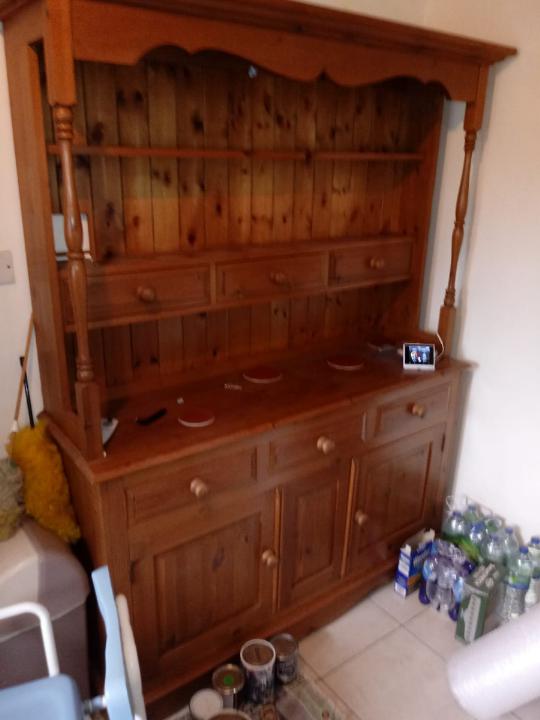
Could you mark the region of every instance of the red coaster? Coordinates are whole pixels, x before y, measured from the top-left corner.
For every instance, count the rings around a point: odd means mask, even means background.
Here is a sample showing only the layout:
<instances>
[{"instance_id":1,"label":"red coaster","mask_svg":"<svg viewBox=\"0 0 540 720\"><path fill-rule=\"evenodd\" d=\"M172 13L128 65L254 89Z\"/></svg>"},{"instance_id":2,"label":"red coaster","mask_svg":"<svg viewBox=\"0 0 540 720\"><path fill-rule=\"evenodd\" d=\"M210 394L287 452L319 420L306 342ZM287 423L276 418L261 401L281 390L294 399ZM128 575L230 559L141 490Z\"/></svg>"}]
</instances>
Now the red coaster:
<instances>
[{"instance_id":1,"label":"red coaster","mask_svg":"<svg viewBox=\"0 0 540 720\"><path fill-rule=\"evenodd\" d=\"M352 371L356 371L362 369L364 365L364 361L360 356L352 354L343 354L334 356L327 359L327 364L332 368L338 370L351 372Z\"/></svg>"},{"instance_id":2,"label":"red coaster","mask_svg":"<svg viewBox=\"0 0 540 720\"><path fill-rule=\"evenodd\" d=\"M180 411L180 414L178 419L179 423L186 427L193 428L200 428L209 426L214 422L215 418L214 414L209 410L204 408L188 406L183 406Z\"/></svg>"},{"instance_id":3,"label":"red coaster","mask_svg":"<svg viewBox=\"0 0 540 720\"><path fill-rule=\"evenodd\" d=\"M282 373L277 369L267 366L258 366L243 373L243 376L247 381L258 384L269 384L277 382L282 379Z\"/></svg>"}]
</instances>

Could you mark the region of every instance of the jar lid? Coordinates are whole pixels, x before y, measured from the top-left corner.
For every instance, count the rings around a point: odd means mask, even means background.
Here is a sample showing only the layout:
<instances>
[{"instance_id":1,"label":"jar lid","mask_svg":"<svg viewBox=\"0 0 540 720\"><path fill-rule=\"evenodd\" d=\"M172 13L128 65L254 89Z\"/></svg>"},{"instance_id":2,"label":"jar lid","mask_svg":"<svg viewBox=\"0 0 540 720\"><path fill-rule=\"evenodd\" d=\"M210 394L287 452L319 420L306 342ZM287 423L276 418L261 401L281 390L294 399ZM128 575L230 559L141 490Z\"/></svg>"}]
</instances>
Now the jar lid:
<instances>
[{"instance_id":1,"label":"jar lid","mask_svg":"<svg viewBox=\"0 0 540 720\"><path fill-rule=\"evenodd\" d=\"M240 653L242 661L253 666L265 666L272 662L275 656L275 652L271 644L264 640L253 640L245 644L242 648Z\"/></svg>"},{"instance_id":2,"label":"jar lid","mask_svg":"<svg viewBox=\"0 0 540 720\"><path fill-rule=\"evenodd\" d=\"M223 701L221 695L213 689L207 688L203 688L195 693L192 697L189 704L190 713L195 720L209 720L223 708Z\"/></svg>"},{"instance_id":3,"label":"jar lid","mask_svg":"<svg viewBox=\"0 0 540 720\"><path fill-rule=\"evenodd\" d=\"M297 651L298 645L296 640L292 635L284 633L276 636L270 640L276 651L276 656L280 659L284 659L292 655Z\"/></svg>"},{"instance_id":4,"label":"jar lid","mask_svg":"<svg viewBox=\"0 0 540 720\"><path fill-rule=\"evenodd\" d=\"M245 679L242 669L233 664L225 664L214 671L212 678L213 687L222 695L235 695L241 691L244 685Z\"/></svg>"}]
</instances>

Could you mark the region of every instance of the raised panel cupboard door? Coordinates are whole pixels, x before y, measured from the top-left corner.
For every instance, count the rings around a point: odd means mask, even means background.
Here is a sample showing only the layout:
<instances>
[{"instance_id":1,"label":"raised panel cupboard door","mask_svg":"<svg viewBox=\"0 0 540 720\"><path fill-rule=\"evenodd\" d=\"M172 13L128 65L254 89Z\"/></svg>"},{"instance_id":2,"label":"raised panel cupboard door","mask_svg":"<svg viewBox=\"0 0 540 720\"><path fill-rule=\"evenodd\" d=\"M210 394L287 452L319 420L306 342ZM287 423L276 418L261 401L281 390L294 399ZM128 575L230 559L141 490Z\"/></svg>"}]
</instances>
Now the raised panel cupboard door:
<instances>
[{"instance_id":1,"label":"raised panel cupboard door","mask_svg":"<svg viewBox=\"0 0 540 720\"><path fill-rule=\"evenodd\" d=\"M182 669L212 653L213 649L235 643L239 645L270 616L273 606L273 592L277 561L274 539L274 524L275 494L271 492L252 499L242 508L222 509L196 533L182 534L182 528L178 527L178 539L159 549L146 549L143 557L134 562L132 593L135 636L145 677Z\"/></svg>"},{"instance_id":2,"label":"raised panel cupboard door","mask_svg":"<svg viewBox=\"0 0 540 720\"><path fill-rule=\"evenodd\" d=\"M440 476L445 425L440 425L382 447L355 460L357 467L353 497L351 533L347 567L349 572L369 571L392 559L397 560L397 551L405 538L431 521Z\"/></svg>"},{"instance_id":3,"label":"raised panel cupboard door","mask_svg":"<svg viewBox=\"0 0 540 720\"><path fill-rule=\"evenodd\" d=\"M284 607L324 592L332 584L339 580L345 540L345 525L350 463L340 459L329 467L293 481L284 487L282 493L280 607Z\"/></svg>"}]
</instances>

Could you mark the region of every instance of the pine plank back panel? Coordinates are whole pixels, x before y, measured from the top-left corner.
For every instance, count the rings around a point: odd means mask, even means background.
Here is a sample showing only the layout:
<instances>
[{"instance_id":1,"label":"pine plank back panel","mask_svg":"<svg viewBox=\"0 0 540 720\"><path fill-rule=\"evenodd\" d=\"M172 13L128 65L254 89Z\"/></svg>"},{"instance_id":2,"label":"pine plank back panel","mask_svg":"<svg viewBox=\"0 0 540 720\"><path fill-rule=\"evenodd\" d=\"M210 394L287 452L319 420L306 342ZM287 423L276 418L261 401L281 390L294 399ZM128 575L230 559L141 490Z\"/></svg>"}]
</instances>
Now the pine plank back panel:
<instances>
[{"instance_id":1,"label":"pine plank back panel","mask_svg":"<svg viewBox=\"0 0 540 720\"><path fill-rule=\"evenodd\" d=\"M376 85L355 88L341 87L324 77L304 84L257 70L245 62L211 52L192 56L172 48L163 48L131 67L85 62L76 63L78 104L75 119L75 143L97 149L109 146L191 149L195 151L243 151L234 158L118 157L98 154L76 155L77 180L83 208L91 215L97 260L250 246L263 246L324 239L402 234L405 230L415 236L415 257L424 258L432 186L429 180L440 126L442 89L400 79ZM248 306L92 330L91 344L98 381L110 397L158 386L197 368L218 368L222 361L309 346L329 338L359 339L375 329L389 329L419 314L422 264L406 287L398 285L271 301ZM422 153L417 161L357 160L352 153ZM59 212L61 175L50 157L49 172L54 209ZM44 108L46 141L53 142L49 110ZM71 359L75 347L67 343L68 355Z\"/></svg>"}]
</instances>

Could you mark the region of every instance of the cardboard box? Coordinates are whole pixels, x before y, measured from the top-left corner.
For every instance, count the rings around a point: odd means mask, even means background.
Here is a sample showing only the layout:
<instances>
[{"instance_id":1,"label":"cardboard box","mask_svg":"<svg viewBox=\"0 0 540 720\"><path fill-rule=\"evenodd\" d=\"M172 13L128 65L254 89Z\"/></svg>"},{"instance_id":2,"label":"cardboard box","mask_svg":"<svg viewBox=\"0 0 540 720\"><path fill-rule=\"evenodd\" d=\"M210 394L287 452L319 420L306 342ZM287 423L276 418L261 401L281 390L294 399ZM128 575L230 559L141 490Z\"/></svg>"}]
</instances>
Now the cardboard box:
<instances>
[{"instance_id":1,"label":"cardboard box","mask_svg":"<svg viewBox=\"0 0 540 720\"><path fill-rule=\"evenodd\" d=\"M456 637L466 643L472 642L479 637L497 626L498 620L496 609L501 585L504 575L504 571L502 567L493 563L481 565L469 576L465 580L463 597L459 612L456 630Z\"/></svg>"},{"instance_id":2,"label":"cardboard box","mask_svg":"<svg viewBox=\"0 0 540 720\"><path fill-rule=\"evenodd\" d=\"M396 571L394 587L395 591L404 597L408 596L418 588L422 575L422 567L425 560L429 555L433 541L435 537L435 531L431 529L425 529L417 533L406 541L401 547L399 556L398 567Z\"/></svg>"}]
</instances>

